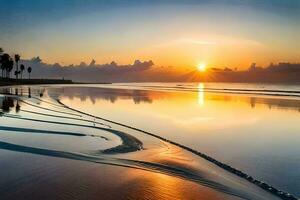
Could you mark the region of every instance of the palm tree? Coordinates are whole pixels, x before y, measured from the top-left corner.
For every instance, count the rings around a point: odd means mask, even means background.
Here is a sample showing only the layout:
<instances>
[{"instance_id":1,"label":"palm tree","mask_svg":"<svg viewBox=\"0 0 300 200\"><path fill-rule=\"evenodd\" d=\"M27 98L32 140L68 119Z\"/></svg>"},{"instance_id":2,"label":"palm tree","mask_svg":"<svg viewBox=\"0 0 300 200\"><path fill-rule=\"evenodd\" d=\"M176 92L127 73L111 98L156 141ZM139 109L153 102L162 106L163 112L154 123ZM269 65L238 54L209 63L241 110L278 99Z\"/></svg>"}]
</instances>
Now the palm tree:
<instances>
[{"instance_id":1,"label":"palm tree","mask_svg":"<svg viewBox=\"0 0 300 200\"><path fill-rule=\"evenodd\" d=\"M3 55L5 54L1 55L1 60L0 58L1 63L2 77L3 78L4 77L5 63L5 55Z\"/></svg>"},{"instance_id":2,"label":"palm tree","mask_svg":"<svg viewBox=\"0 0 300 200\"><path fill-rule=\"evenodd\" d=\"M21 78L22 80L22 76L24 69L25 71L25 67L24 64L21 64L20 67Z\"/></svg>"},{"instance_id":3,"label":"palm tree","mask_svg":"<svg viewBox=\"0 0 300 200\"><path fill-rule=\"evenodd\" d=\"M17 78L18 73L17 69L16 71L15 69L14 74Z\"/></svg>"},{"instance_id":4,"label":"palm tree","mask_svg":"<svg viewBox=\"0 0 300 200\"><path fill-rule=\"evenodd\" d=\"M15 76L16 74L16 79L18 79L18 77L19 71L18 66L20 59L20 55L19 54L15 54L14 59L15 57L16 67L16 71Z\"/></svg>"},{"instance_id":5,"label":"palm tree","mask_svg":"<svg viewBox=\"0 0 300 200\"><path fill-rule=\"evenodd\" d=\"M3 59L2 59L4 51L0 46L0 67L2 71L2 79L3 77L4 67L3 63Z\"/></svg>"},{"instance_id":6,"label":"palm tree","mask_svg":"<svg viewBox=\"0 0 300 200\"><path fill-rule=\"evenodd\" d=\"M7 69L6 69L8 73L8 78L10 78L11 71L13 70L14 62L12 58L10 58L8 64L7 65Z\"/></svg>"},{"instance_id":7,"label":"palm tree","mask_svg":"<svg viewBox=\"0 0 300 200\"><path fill-rule=\"evenodd\" d=\"M29 78L30 80L30 75L32 71L32 68L29 66L27 69L28 74L29 72Z\"/></svg>"},{"instance_id":8,"label":"palm tree","mask_svg":"<svg viewBox=\"0 0 300 200\"><path fill-rule=\"evenodd\" d=\"M9 68L11 57L9 56L10 55L6 53L2 55L1 58L1 63L2 77L4 77L4 70L5 72L5 77L8 78L8 74Z\"/></svg>"},{"instance_id":9,"label":"palm tree","mask_svg":"<svg viewBox=\"0 0 300 200\"><path fill-rule=\"evenodd\" d=\"M3 61L3 57L2 59L3 55L0 55L0 66L2 73L2 77L3 79L4 68Z\"/></svg>"}]
</instances>

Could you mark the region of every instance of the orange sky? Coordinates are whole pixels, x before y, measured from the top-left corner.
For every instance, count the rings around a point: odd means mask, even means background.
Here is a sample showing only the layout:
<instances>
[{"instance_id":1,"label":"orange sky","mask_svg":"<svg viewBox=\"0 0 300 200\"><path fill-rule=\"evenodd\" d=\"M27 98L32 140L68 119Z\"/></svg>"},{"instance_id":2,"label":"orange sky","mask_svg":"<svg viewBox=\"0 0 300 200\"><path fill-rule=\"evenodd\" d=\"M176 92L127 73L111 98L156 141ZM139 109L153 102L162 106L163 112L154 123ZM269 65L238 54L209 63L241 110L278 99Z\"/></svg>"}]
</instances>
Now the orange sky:
<instances>
[{"instance_id":1,"label":"orange sky","mask_svg":"<svg viewBox=\"0 0 300 200\"><path fill-rule=\"evenodd\" d=\"M21 18L14 20L19 26L12 26L8 35L7 30L3 31L4 36L1 40L1 46L8 52L21 54L22 58L30 58L38 55L47 63L59 63L63 65L78 64L82 61L88 63L94 58L99 64L114 61L120 64L132 63L135 59L146 60L152 60L157 66L196 67L201 63L205 63L210 67L229 67L241 69L248 68L252 61L264 66L272 62L300 62L300 28L299 23L300 15L290 6L286 8L281 4L275 2L271 5L259 2L246 4L230 3L225 5L221 3L208 3L204 1L198 1L192 4L167 3L146 3L127 6L116 4L97 4L92 8L83 10L76 7L66 8L61 5L51 11L45 9L40 17L35 13L42 12L40 8L35 12L26 7L19 10ZM11 15L12 20L17 16Z\"/></svg>"}]
</instances>

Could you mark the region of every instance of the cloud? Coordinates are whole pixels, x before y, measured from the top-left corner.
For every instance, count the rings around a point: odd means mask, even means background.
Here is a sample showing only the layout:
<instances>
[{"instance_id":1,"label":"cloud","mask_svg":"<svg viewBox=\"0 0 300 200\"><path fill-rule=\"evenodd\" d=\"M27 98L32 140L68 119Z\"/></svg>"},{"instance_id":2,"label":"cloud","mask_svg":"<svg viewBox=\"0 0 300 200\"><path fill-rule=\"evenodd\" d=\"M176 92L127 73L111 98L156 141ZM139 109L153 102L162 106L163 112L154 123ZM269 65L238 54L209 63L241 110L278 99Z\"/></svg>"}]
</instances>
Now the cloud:
<instances>
[{"instance_id":1,"label":"cloud","mask_svg":"<svg viewBox=\"0 0 300 200\"><path fill-rule=\"evenodd\" d=\"M109 81L111 76L113 79L117 79L117 77L125 76L129 73L137 73L149 70L154 65L153 61L149 60L150 61L145 61L135 60L133 64L123 65L119 65L113 61L109 64L97 64L94 59L88 64L82 62L77 65L72 64L70 65L64 66L58 63L53 64L49 64L42 62L42 59L38 57L35 57L29 60L21 60L21 63L28 67L29 66L33 67L32 77L39 78L62 78L62 77L78 81L85 81L94 82L104 80Z\"/></svg>"},{"instance_id":2,"label":"cloud","mask_svg":"<svg viewBox=\"0 0 300 200\"><path fill-rule=\"evenodd\" d=\"M189 43L201 45L216 45L217 43L216 41L210 40L205 40L189 39L181 39L177 42L188 43Z\"/></svg>"},{"instance_id":3,"label":"cloud","mask_svg":"<svg viewBox=\"0 0 300 200\"><path fill-rule=\"evenodd\" d=\"M227 67L223 68L211 68L204 74L199 73L195 68L183 68L155 66L152 60L146 61L135 60L133 64L125 65L120 65L113 61L107 64L97 64L95 60L92 60L89 65L83 62L77 65L62 66L60 63L50 64L45 63L38 57L28 60L21 60L21 63L25 65L26 67L31 66L33 70L32 73L32 77L37 78L49 78L62 79L60 78L70 79L77 82L157 82L168 82L203 81L242 82L300 82L300 64L287 63L271 64L266 67L253 66L249 70L241 71Z\"/></svg>"},{"instance_id":4,"label":"cloud","mask_svg":"<svg viewBox=\"0 0 300 200\"><path fill-rule=\"evenodd\" d=\"M89 66L93 66L97 63L96 62L94 59L90 62Z\"/></svg>"},{"instance_id":5,"label":"cloud","mask_svg":"<svg viewBox=\"0 0 300 200\"><path fill-rule=\"evenodd\" d=\"M262 47L265 45L264 44L258 41L251 39L234 37L230 37L222 35L211 35L209 36L205 36L199 37L193 38L195 37L187 38L181 38L175 39L159 44L154 45L154 47L159 48L163 48L172 46L190 44L202 46L214 46L218 45L235 46L246 46L257 47Z\"/></svg>"}]
</instances>

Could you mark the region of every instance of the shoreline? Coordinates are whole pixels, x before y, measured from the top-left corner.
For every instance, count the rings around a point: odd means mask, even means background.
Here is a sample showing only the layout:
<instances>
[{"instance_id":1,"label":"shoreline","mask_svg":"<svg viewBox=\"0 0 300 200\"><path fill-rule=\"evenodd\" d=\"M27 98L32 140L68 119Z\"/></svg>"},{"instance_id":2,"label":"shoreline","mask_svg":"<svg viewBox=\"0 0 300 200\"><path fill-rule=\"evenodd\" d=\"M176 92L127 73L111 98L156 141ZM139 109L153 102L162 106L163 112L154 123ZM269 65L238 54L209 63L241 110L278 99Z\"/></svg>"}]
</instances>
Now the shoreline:
<instances>
[{"instance_id":1,"label":"shoreline","mask_svg":"<svg viewBox=\"0 0 300 200\"><path fill-rule=\"evenodd\" d=\"M268 184L258 180L247 174L224 163L220 162L217 160L207 155L181 144L172 141L162 137L146 131L114 121L113 121L96 116L75 109L67 106L58 100L56 101L61 104L63 106L69 109L80 113L86 115L116 124L134 130L144 133L176 146L177 146L190 152L208 161L229 172L236 175L241 178L242 178L250 182L268 192L282 199L286 199L287 200L291 199L293 200L297 200L297 198L290 194L277 189L274 187ZM109 152L107 153L111 153L113 152Z\"/></svg>"},{"instance_id":2,"label":"shoreline","mask_svg":"<svg viewBox=\"0 0 300 200\"><path fill-rule=\"evenodd\" d=\"M81 111L74 108L72 108L64 104L58 99L57 98L57 102L63 106L64 106L69 109L88 116L105 121L128 128L133 130L138 131L156 138L181 148L198 156L227 171L257 186L265 191L266 191L284 200L299 200L295 196L287 192L277 189L271 185L269 184L254 178L246 173L231 166L221 162L205 154L186 146L157 135L144 130L114 121L100 117L87 113Z\"/></svg>"},{"instance_id":3,"label":"shoreline","mask_svg":"<svg viewBox=\"0 0 300 200\"><path fill-rule=\"evenodd\" d=\"M20 79L18 80L14 79L10 79L0 78L0 86L6 86L23 85L31 85L48 84L73 84L75 83L71 80L55 79Z\"/></svg>"},{"instance_id":4,"label":"shoreline","mask_svg":"<svg viewBox=\"0 0 300 200\"><path fill-rule=\"evenodd\" d=\"M282 82L274 81L276 82L268 81L256 81L258 82L250 81L210 81L206 80L200 81L182 82L172 81L158 81L160 82L154 81L145 81L137 82L133 81L125 82L90 82L78 81L74 81L71 79L58 79L45 78L19 79L17 80L13 78L4 78L0 77L0 86L4 86L23 85L28 85L49 84L84 84L88 85L97 84L122 84L143 83L194 83L227 83L225 84L231 83L236 84L272 84L293 85L300 85L300 81L292 82ZM179 84L178 87L179 88L183 85ZM210 88L213 89L215 88Z\"/></svg>"},{"instance_id":5,"label":"shoreline","mask_svg":"<svg viewBox=\"0 0 300 200\"><path fill-rule=\"evenodd\" d=\"M18 80L10 78L9 79L0 77L0 86L5 86L24 85L29 85L52 84L89 84L87 85L94 84L112 84L112 82L74 82L73 80L69 79L52 79L48 78L42 79L44 78L34 79L18 79Z\"/></svg>"}]
</instances>

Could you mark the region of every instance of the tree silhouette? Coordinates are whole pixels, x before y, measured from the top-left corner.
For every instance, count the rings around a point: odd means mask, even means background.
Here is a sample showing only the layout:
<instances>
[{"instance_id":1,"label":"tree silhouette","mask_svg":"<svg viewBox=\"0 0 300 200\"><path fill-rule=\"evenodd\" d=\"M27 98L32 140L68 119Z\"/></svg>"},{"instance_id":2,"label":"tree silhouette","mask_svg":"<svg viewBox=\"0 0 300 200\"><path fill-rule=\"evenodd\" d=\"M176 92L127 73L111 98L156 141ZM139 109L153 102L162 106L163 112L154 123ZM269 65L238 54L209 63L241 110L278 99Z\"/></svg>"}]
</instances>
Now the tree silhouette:
<instances>
[{"instance_id":1,"label":"tree silhouette","mask_svg":"<svg viewBox=\"0 0 300 200\"><path fill-rule=\"evenodd\" d=\"M30 65L27 69L27 71L29 75L29 79L30 79L30 75L32 71L32 67L31 69Z\"/></svg>"},{"instance_id":2,"label":"tree silhouette","mask_svg":"<svg viewBox=\"0 0 300 200\"><path fill-rule=\"evenodd\" d=\"M2 73L2 77L3 79L5 66L3 63L3 55L1 55L0 58L0 65Z\"/></svg>"},{"instance_id":3,"label":"tree silhouette","mask_svg":"<svg viewBox=\"0 0 300 200\"><path fill-rule=\"evenodd\" d=\"M10 78L11 71L13 70L14 62L12 58L10 58L7 66L8 78Z\"/></svg>"},{"instance_id":4,"label":"tree silhouette","mask_svg":"<svg viewBox=\"0 0 300 200\"><path fill-rule=\"evenodd\" d=\"M16 71L15 69L14 74L17 78L18 73L17 69Z\"/></svg>"},{"instance_id":5,"label":"tree silhouette","mask_svg":"<svg viewBox=\"0 0 300 200\"><path fill-rule=\"evenodd\" d=\"M8 54L5 54L1 55L1 65L2 75L2 79L4 76L4 71L6 70L6 66L9 60L9 55Z\"/></svg>"},{"instance_id":6,"label":"tree silhouette","mask_svg":"<svg viewBox=\"0 0 300 200\"><path fill-rule=\"evenodd\" d=\"M15 54L14 59L15 57L16 67L16 71L15 74L17 80L18 78L19 71L18 66L20 59L20 55L19 54Z\"/></svg>"},{"instance_id":7,"label":"tree silhouette","mask_svg":"<svg viewBox=\"0 0 300 200\"><path fill-rule=\"evenodd\" d=\"M0 66L2 73L1 72L2 76L3 79L4 76L5 65L4 62L5 58L4 55L4 51L0 46ZM7 53L6 57L8 55Z\"/></svg>"},{"instance_id":8,"label":"tree silhouette","mask_svg":"<svg viewBox=\"0 0 300 200\"><path fill-rule=\"evenodd\" d=\"M24 70L25 70L25 67L22 63L20 66L21 79L22 79L22 75Z\"/></svg>"},{"instance_id":9,"label":"tree silhouette","mask_svg":"<svg viewBox=\"0 0 300 200\"><path fill-rule=\"evenodd\" d=\"M4 70L5 72L5 77L7 78L9 77L9 73L12 69L11 68L11 63L13 66L13 61L10 56L9 54L5 53L1 56L1 63L2 77L4 77Z\"/></svg>"}]
</instances>

